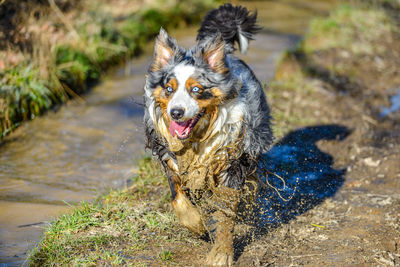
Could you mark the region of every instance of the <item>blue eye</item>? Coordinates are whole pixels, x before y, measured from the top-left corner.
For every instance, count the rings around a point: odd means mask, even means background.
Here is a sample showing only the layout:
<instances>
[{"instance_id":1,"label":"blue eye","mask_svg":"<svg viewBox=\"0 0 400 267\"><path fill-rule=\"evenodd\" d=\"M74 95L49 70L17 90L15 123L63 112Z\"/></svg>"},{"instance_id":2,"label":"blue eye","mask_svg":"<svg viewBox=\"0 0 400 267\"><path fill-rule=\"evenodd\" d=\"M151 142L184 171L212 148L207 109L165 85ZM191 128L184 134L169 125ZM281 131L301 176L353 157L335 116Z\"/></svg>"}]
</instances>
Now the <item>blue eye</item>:
<instances>
[{"instance_id":1,"label":"blue eye","mask_svg":"<svg viewBox=\"0 0 400 267\"><path fill-rule=\"evenodd\" d=\"M192 88L192 92L196 93L200 91L200 88L196 86Z\"/></svg>"},{"instance_id":2,"label":"blue eye","mask_svg":"<svg viewBox=\"0 0 400 267\"><path fill-rule=\"evenodd\" d=\"M169 86L166 88L167 92L172 93L173 92L173 88Z\"/></svg>"}]
</instances>

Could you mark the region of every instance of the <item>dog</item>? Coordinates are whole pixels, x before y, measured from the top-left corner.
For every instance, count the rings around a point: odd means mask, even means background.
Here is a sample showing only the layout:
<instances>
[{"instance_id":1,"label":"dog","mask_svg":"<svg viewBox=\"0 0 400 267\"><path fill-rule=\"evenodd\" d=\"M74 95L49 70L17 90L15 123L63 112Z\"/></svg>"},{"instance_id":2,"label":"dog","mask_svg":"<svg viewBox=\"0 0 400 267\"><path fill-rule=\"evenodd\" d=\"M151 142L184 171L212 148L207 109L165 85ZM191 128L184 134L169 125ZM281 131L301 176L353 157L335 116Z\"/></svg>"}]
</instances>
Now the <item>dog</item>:
<instances>
[{"instance_id":1,"label":"dog","mask_svg":"<svg viewBox=\"0 0 400 267\"><path fill-rule=\"evenodd\" d=\"M268 150L273 140L270 121L270 112L262 86L250 68L241 60L234 56L236 42L242 54L246 52L254 34L261 29L256 23L257 13L251 13L244 7L225 4L213 10L205 16L197 35L197 44L189 49L183 48L161 28L155 42L153 59L149 68L144 89L145 116L144 120L147 142L146 147L151 149L153 157L159 162L168 180L172 197L172 206L181 224L199 235L208 235L214 245L206 258L207 265L218 266L231 266L233 262L233 231L239 204L242 198L244 185L254 175L260 155Z\"/></svg>"}]
</instances>

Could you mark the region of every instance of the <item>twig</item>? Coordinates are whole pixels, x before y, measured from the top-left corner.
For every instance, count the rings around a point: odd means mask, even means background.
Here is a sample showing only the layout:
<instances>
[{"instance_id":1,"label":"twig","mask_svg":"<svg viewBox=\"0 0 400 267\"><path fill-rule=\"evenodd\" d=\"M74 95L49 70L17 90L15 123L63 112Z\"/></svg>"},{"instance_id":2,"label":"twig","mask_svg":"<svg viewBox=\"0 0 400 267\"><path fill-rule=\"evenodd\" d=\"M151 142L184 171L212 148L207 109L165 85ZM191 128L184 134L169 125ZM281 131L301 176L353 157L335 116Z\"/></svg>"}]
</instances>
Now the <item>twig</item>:
<instances>
[{"instance_id":1,"label":"twig","mask_svg":"<svg viewBox=\"0 0 400 267\"><path fill-rule=\"evenodd\" d=\"M307 254L305 255L299 255L289 256L292 258L296 258L309 257L316 256L320 256L323 254Z\"/></svg>"}]
</instances>

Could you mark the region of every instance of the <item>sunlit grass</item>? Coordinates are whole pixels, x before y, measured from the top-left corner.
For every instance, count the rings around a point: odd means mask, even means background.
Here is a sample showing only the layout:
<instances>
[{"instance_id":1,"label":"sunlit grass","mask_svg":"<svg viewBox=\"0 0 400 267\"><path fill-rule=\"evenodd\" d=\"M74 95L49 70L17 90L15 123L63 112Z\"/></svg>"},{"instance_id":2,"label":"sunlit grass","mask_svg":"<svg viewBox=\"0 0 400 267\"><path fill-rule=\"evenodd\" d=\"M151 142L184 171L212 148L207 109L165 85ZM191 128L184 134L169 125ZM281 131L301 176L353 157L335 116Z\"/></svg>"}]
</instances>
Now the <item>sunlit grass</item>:
<instances>
[{"instance_id":1,"label":"sunlit grass","mask_svg":"<svg viewBox=\"0 0 400 267\"><path fill-rule=\"evenodd\" d=\"M377 47L375 42L380 41L384 38L391 38L391 34L394 28L390 18L381 7L373 5L362 4L354 5L346 4L334 10L328 18L320 18L314 19L311 23L310 28L304 42L304 51L309 52L334 48L343 48L348 50L355 54L371 54L379 52L380 46Z\"/></svg>"},{"instance_id":2,"label":"sunlit grass","mask_svg":"<svg viewBox=\"0 0 400 267\"><path fill-rule=\"evenodd\" d=\"M64 96L51 90L50 82L40 78L39 71L33 63L29 62L23 62L18 65L0 72L0 104L1 108L0 113L0 138L10 130L14 126L16 122L24 120L32 119L41 114L43 111L48 109Z\"/></svg>"},{"instance_id":3,"label":"sunlit grass","mask_svg":"<svg viewBox=\"0 0 400 267\"><path fill-rule=\"evenodd\" d=\"M169 190L166 181L159 169L148 157L139 162L139 172L129 189L113 191L108 195L92 203L83 202L78 206L74 206L71 213L60 216L47 230L41 243L30 256L29 260L30 266L57 265L122 265L128 262L136 264L137 260L149 258L136 256L151 250L150 255L160 255L156 257L151 256L151 261L167 262L173 261L173 253L169 250L164 249L170 242L180 240L188 237L188 232L178 225L177 221L169 205L169 199L163 196L169 196Z\"/></svg>"}]
</instances>

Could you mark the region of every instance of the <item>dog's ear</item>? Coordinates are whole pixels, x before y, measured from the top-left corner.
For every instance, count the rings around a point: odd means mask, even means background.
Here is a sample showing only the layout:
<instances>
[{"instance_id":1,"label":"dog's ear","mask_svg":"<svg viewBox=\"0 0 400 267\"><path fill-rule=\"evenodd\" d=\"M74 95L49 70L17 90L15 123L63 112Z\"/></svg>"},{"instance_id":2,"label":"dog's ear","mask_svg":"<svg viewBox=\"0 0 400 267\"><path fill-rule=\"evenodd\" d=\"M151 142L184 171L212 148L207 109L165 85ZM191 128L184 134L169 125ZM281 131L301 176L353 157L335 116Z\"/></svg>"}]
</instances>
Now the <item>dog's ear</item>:
<instances>
[{"instance_id":1,"label":"dog's ear","mask_svg":"<svg viewBox=\"0 0 400 267\"><path fill-rule=\"evenodd\" d=\"M157 71L164 67L174 55L177 48L177 44L176 40L168 36L167 32L162 28L161 28L158 36L156 39L154 49L153 61L150 68L150 71L153 72Z\"/></svg>"},{"instance_id":2,"label":"dog's ear","mask_svg":"<svg viewBox=\"0 0 400 267\"><path fill-rule=\"evenodd\" d=\"M225 63L225 43L222 38L222 37L219 33L218 36L214 39L208 42L205 46L202 51L203 60L207 63L214 72L221 73L226 73L228 70Z\"/></svg>"}]
</instances>

